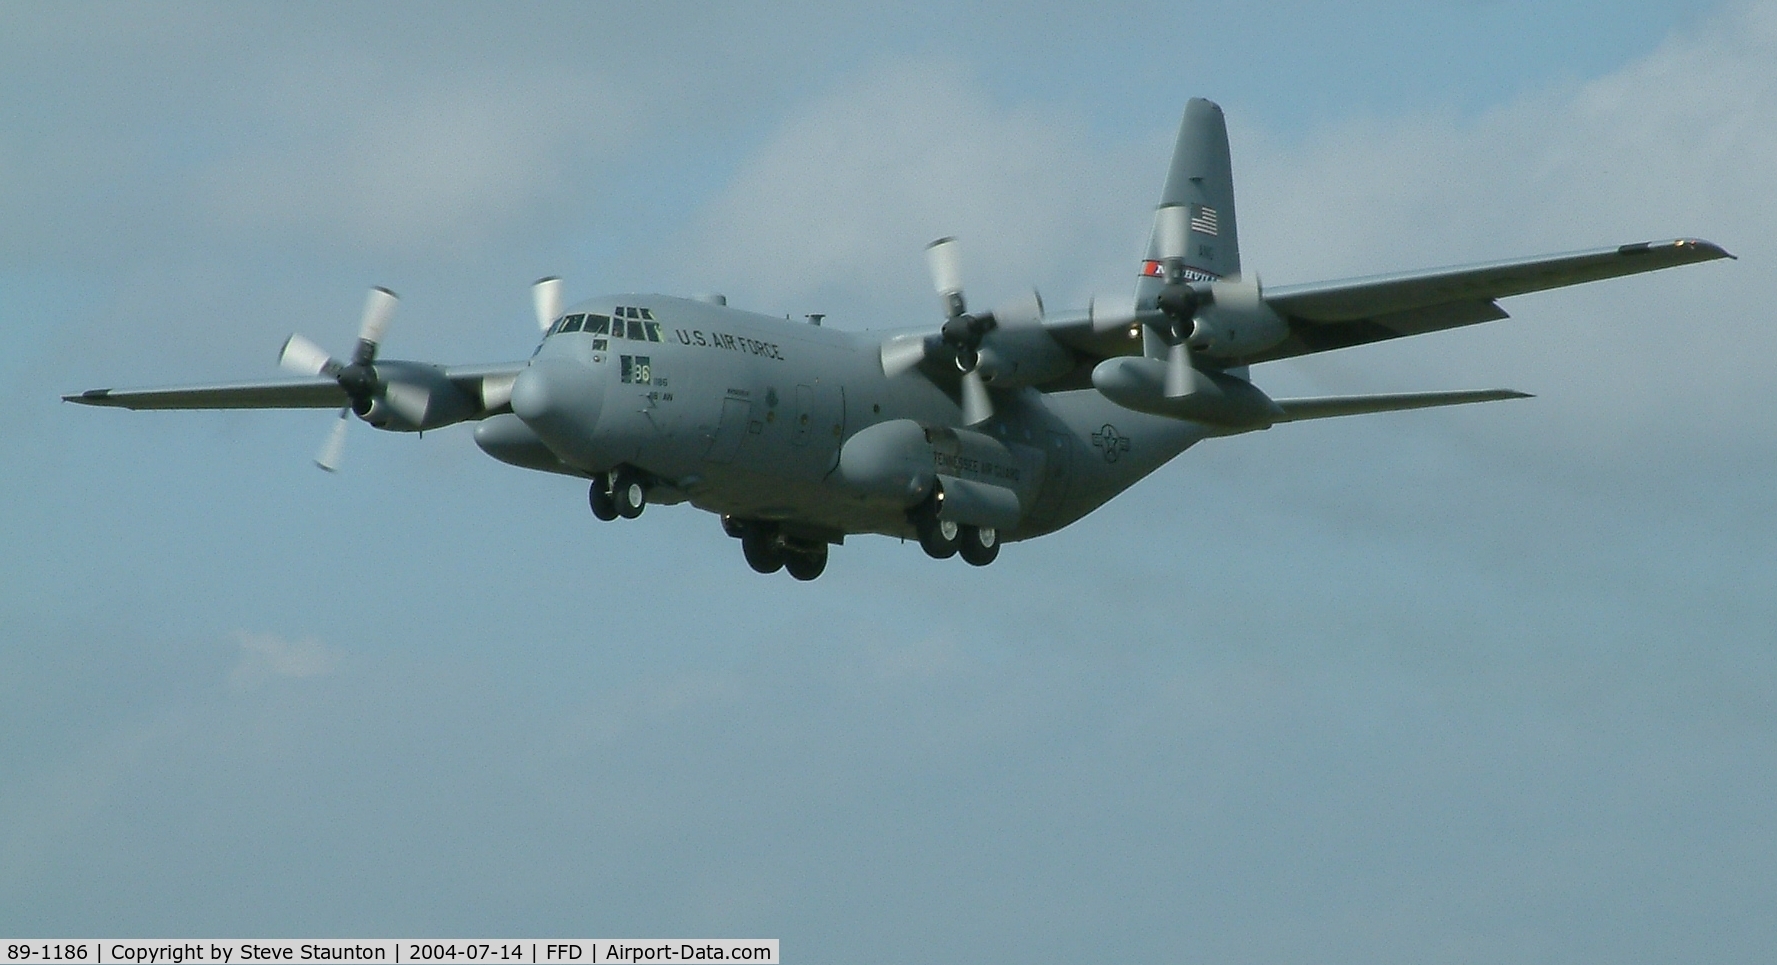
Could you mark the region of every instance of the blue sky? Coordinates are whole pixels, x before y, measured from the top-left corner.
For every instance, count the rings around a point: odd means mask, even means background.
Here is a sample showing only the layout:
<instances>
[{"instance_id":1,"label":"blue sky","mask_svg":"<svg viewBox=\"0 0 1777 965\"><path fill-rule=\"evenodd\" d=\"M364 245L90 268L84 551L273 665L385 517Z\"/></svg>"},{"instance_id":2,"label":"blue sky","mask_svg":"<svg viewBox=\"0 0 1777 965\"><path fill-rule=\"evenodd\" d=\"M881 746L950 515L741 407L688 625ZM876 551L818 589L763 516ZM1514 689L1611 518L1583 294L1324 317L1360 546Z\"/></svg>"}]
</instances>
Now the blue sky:
<instances>
[{"instance_id":1,"label":"blue sky","mask_svg":"<svg viewBox=\"0 0 1777 965\"><path fill-rule=\"evenodd\" d=\"M8 445L0 590L0 933L15 934L778 936L792 961L1132 959L1339 962L1746 960L1776 944L1777 634L1771 223L1777 223L1777 3L1460 3L1214 5L601 6L8 6L0 9L0 436ZM991 299L1036 283L1052 306L1126 289L1185 99L1211 96L1229 111L1245 262L1273 284L1693 234L1724 244L1741 259L1508 301L1512 320L1254 370L1274 395L1511 386L1535 400L1289 426L1196 448L1081 523L973 571L878 537L850 540L816 584L755 576L711 516L657 507L633 525L597 524L578 484L493 463L459 426L418 439L355 428L338 476L312 468L329 413L125 413L61 404L71 390L264 376L291 330L343 349L370 284L402 293L386 354L447 362L519 359L532 348L528 281L560 273L572 299L607 291L727 292L734 304L859 327L919 322L932 311L920 246L943 233L963 238L972 292Z\"/></svg>"}]
</instances>

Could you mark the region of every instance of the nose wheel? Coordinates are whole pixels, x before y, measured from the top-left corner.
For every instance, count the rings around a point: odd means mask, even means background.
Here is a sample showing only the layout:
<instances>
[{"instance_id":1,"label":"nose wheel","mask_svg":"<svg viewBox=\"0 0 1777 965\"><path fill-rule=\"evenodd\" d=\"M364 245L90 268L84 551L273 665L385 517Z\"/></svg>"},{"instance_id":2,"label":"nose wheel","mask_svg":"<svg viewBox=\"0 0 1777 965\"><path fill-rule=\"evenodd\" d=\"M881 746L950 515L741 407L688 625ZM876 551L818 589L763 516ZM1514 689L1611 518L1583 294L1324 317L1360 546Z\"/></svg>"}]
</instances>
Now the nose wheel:
<instances>
[{"instance_id":1,"label":"nose wheel","mask_svg":"<svg viewBox=\"0 0 1777 965\"><path fill-rule=\"evenodd\" d=\"M603 474L593 479L589 491L589 501L592 512L599 520L608 522L617 519L619 515L615 503L609 490L607 478Z\"/></svg>"},{"instance_id":2,"label":"nose wheel","mask_svg":"<svg viewBox=\"0 0 1777 965\"><path fill-rule=\"evenodd\" d=\"M602 521L611 521L620 517L630 519L638 518L646 507L647 485L643 476L635 470L628 467L621 467L611 473L599 474L593 478L589 491L589 501L593 514Z\"/></svg>"}]
</instances>

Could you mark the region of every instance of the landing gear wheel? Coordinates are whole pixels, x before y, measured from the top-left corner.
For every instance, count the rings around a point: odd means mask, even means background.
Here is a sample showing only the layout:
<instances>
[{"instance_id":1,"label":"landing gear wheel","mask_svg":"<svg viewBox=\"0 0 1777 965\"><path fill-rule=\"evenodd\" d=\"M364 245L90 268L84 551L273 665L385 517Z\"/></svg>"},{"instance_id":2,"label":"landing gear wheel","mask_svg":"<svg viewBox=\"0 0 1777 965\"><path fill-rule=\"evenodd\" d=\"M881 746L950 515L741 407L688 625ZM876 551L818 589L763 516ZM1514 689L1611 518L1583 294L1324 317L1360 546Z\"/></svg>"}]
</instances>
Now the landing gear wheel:
<instances>
[{"instance_id":1,"label":"landing gear wheel","mask_svg":"<svg viewBox=\"0 0 1777 965\"><path fill-rule=\"evenodd\" d=\"M974 566L986 566L996 559L1000 548L996 530L991 527L978 527L964 524L961 528L959 543L960 553L965 561Z\"/></svg>"},{"instance_id":2,"label":"landing gear wheel","mask_svg":"<svg viewBox=\"0 0 1777 965\"><path fill-rule=\"evenodd\" d=\"M774 531L758 526L749 526L741 538L743 553L750 567L757 572L764 574L774 573L786 565L786 555Z\"/></svg>"},{"instance_id":3,"label":"landing gear wheel","mask_svg":"<svg viewBox=\"0 0 1777 965\"><path fill-rule=\"evenodd\" d=\"M919 525L918 533L920 545L929 556L935 559L948 559L959 551L961 528L954 522L932 518L922 521Z\"/></svg>"},{"instance_id":4,"label":"landing gear wheel","mask_svg":"<svg viewBox=\"0 0 1777 965\"><path fill-rule=\"evenodd\" d=\"M600 521L612 521L619 517L618 510L609 489L609 476L601 473L592 480L589 492L589 502L593 513Z\"/></svg>"},{"instance_id":5,"label":"landing gear wheel","mask_svg":"<svg viewBox=\"0 0 1777 965\"><path fill-rule=\"evenodd\" d=\"M828 557L828 547L823 543L810 550L788 550L783 555L783 564L788 573L797 581L812 581L821 575L827 563Z\"/></svg>"},{"instance_id":6,"label":"landing gear wheel","mask_svg":"<svg viewBox=\"0 0 1777 965\"><path fill-rule=\"evenodd\" d=\"M627 519L634 519L640 516L646 504L646 488L640 475L631 469L622 468L612 474L611 497L617 514Z\"/></svg>"}]
</instances>

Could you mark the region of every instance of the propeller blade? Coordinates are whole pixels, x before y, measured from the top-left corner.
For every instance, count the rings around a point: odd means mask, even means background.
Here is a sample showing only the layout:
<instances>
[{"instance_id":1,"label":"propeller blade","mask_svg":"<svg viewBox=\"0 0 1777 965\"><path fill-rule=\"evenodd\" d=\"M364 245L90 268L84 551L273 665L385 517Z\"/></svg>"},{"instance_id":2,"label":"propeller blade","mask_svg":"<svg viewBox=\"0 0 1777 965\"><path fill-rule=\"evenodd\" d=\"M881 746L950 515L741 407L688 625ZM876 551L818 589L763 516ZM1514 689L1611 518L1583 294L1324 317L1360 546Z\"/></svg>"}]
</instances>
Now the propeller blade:
<instances>
[{"instance_id":1,"label":"propeller blade","mask_svg":"<svg viewBox=\"0 0 1777 965\"><path fill-rule=\"evenodd\" d=\"M961 397L962 423L967 426L977 425L990 419L994 413L991 397L980 373L974 369L964 373L961 380Z\"/></svg>"},{"instance_id":2,"label":"propeller blade","mask_svg":"<svg viewBox=\"0 0 1777 965\"><path fill-rule=\"evenodd\" d=\"M928 264L935 289L943 301L947 315L954 317L966 313L960 264L960 252L955 237L945 237L930 243L926 248Z\"/></svg>"},{"instance_id":3,"label":"propeller blade","mask_svg":"<svg viewBox=\"0 0 1777 965\"><path fill-rule=\"evenodd\" d=\"M362 315L359 336L360 342L375 346L380 344L398 300L397 296L387 288L375 287L369 291Z\"/></svg>"},{"instance_id":4,"label":"propeller blade","mask_svg":"<svg viewBox=\"0 0 1777 965\"><path fill-rule=\"evenodd\" d=\"M321 469L331 473L336 472L341 459L351 410L347 407L342 409L338 418L315 458L315 464Z\"/></svg>"},{"instance_id":5,"label":"propeller blade","mask_svg":"<svg viewBox=\"0 0 1777 965\"><path fill-rule=\"evenodd\" d=\"M292 373L310 376L336 373L342 366L317 345L299 334L292 334L281 349L278 361L279 366Z\"/></svg>"},{"instance_id":6,"label":"propeller blade","mask_svg":"<svg viewBox=\"0 0 1777 965\"><path fill-rule=\"evenodd\" d=\"M880 361L885 376L892 378L920 364L927 356L926 339L922 336L901 336L885 340L880 347Z\"/></svg>"},{"instance_id":7,"label":"propeller blade","mask_svg":"<svg viewBox=\"0 0 1777 965\"><path fill-rule=\"evenodd\" d=\"M1202 377L1191 361L1190 349L1186 343L1182 341L1168 346L1167 365L1164 382L1164 393L1167 398L1181 398L1190 394L1199 388Z\"/></svg>"},{"instance_id":8,"label":"propeller blade","mask_svg":"<svg viewBox=\"0 0 1777 965\"><path fill-rule=\"evenodd\" d=\"M561 292L562 282L559 277L549 276L540 279L533 284L533 300L537 321L540 329L546 331L561 314Z\"/></svg>"},{"instance_id":9,"label":"propeller blade","mask_svg":"<svg viewBox=\"0 0 1777 965\"><path fill-rule=\"evenodd\" d=\"M1184 259L1188 250L1188 230L1189 222L1187 206L1182 204L1165 204L1156 209L1155 237L1157 254L1164 261Z\"/></svg>"},{"instance_id":10,"label":"propeller blade","mask_svg":"<svg viewBox=\"0 0 1777 965\"><path fill-rule=\"evenodd\" d=\"M430 399L430 393L426 388L408 383L394 381L385 385L383 392L384 399L393 411L413 426L423 425Z\"/></svg>"}]
</instances>

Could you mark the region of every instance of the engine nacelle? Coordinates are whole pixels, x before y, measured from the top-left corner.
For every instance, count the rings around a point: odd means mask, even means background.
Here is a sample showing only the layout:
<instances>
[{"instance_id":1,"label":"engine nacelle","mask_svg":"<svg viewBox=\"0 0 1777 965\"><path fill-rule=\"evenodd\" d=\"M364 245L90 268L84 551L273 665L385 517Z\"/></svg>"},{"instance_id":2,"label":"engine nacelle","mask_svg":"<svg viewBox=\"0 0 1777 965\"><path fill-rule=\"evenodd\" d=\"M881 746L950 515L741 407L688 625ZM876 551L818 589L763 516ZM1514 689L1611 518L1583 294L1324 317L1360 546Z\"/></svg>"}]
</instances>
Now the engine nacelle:
<instances>
[{"instance_id":1,"label":"engine nacelle","mask_svg":"<svg viewBox=\"0 0 1777 965\"><path fill-rule=\"evenodd\" d=\"M1043 308L1039 297L1033 293L996 307L993 312L996 325L981 341L977 369L986 383L998 388L1014 388L1040 384L1067 374L1075 365L1073 353L1057 342L1043 326Z\"/></svg>"},{"instance_id":2,"label":"engine nacelle","mask_svg":"<svg viewBox=\"0 0 1777 965\"><path fill-rule=\"evenodd\" d=\"M1248 357L1278 344L1290 335L1288 323L1264 302L1259 285L1233 280L1212 282L1210 303L1197 311L1188 343L1193 350L1214 358L1232 360Z\"/></svg>"},{"instance_id":3,"label":"engine nacelle","mask_svg":"<svg viewBox=\"0 0 1777 965\"><path fill-rule=\"evenodd\" d=\"M377 428L392 431L424 431L450 425L473 417L480 410L480 403L459 390L437 366L417 362L390 360L377 362L374 367L378 388L364 405L354 405L354 411L367 423Z\"/></svg>"}]
</instances>

